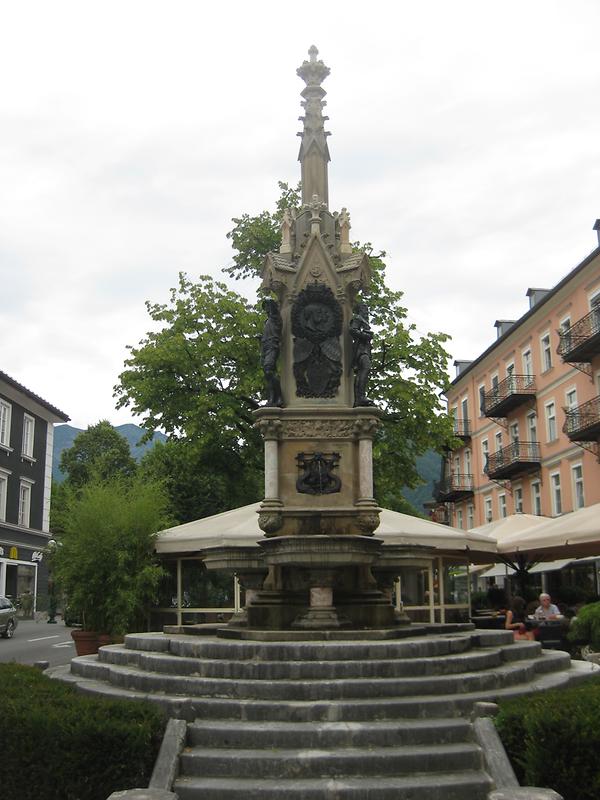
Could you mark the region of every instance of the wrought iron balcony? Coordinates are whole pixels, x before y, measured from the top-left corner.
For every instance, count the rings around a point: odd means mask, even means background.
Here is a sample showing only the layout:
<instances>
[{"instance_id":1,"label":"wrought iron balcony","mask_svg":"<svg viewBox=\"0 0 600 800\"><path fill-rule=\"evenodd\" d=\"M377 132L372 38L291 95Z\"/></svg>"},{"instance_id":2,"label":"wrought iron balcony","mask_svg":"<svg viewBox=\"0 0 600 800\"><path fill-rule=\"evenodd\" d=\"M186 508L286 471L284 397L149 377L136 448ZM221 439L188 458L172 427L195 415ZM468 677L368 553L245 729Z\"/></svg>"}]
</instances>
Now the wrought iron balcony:
<instances>
[{"instance_id":1,"label":"wrought iron balcony","mask_svg":"<svg viewBox=\"0 0 600 800\"><path fill-rule=\"evenodd\" d=\"M491 480L510 480L517 475L523 474L539 469L541 462L540 442L528 442L516 440L497 452L489 454L485 472Z\"/></svg>"},{"instance_id":2,"label":"wrought iron balcony","mask_svg":"<svg viewBox=\"0 0 600 800\"><path fill-rule=\"evenodd\" d=\"M484 394L484 412L486 416L494 418L499 417L504 417L515 408L528 401L536 396L536 385L534 375L510 375L500 383L491 392Z\"/></svg>"},{"instance_id":3,"label":"wrought iron balcony","mask_svg":"<svg viewBox=\"0 0 600 800\"><path fill-rule=\"evenodd\" d=\"M467 419L456 419L456 417L453 421L453 425L454 435L459 438L463 439L463 441L471 440L471 421Z\"/></svg>"},{"instance_id":4,"label":"wrought iron balcony","mask_svg":"<svg viewBox=\"0 0 600 800\"><path fill-rule=\"evenodd\" d=\"M464 499L473 495L473 474L452 474L438 483L436 487L436 499L440 502L455 502Z\"/></svg>"},{"instance_id":5,"label":"wrought iron balcony","mask_svg":"<svg viewBox=\"0 0 600 800\"><path fill-rule=\"evenodd\" d=\"M600 396L596 396L592 400L564 411L566 418L563 427L563 431L568 437L572 441L578 442L583 441L600 441Z\"/></svg>"},{"instance_id":6,"label":"wrought iron balcony","mask_svg":"<svg viewBox=\"0 0 600 800\"><path fill-rule=\"evenodd\" d=\"M572 363L582 363L591 361L594 356L600 354L600 307L594 309L567 329L559 331L560 340L557 351L564 361Z\"/></svg>"}]
</instances>

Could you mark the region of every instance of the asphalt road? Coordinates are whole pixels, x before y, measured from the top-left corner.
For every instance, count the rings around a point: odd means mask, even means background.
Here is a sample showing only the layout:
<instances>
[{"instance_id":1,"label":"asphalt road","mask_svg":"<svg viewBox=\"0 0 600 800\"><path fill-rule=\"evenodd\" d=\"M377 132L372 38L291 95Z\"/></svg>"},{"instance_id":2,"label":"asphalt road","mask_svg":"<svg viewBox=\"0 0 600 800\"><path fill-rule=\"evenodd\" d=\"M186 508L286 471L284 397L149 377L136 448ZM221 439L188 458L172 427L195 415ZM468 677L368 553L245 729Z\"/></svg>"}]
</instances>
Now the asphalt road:
<instances>
[{"instance_id":1,"label":"asphalt road","mask_svg":"<svg viewBox=\"0 0 600 800\"><path fill-rule=\"evenodd\" d=\"M33 665L36 661L48 661L50 666L57 666L67 664L76 655L74 645L70 633L72 629L68 627L60 620L55 624L49 624L45 621L20 620L12 639L5 639L0 637L0 662L15 662L23 664Z\"/></svg>"}]
</instances>

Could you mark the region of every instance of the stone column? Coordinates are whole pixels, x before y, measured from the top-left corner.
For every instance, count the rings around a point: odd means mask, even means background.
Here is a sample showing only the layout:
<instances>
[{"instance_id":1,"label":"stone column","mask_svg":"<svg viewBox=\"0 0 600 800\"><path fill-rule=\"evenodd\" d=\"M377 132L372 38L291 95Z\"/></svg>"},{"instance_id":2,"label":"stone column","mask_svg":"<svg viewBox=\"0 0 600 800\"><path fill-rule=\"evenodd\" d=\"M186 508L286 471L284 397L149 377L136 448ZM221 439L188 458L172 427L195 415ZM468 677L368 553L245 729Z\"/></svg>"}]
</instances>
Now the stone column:
<instances>
[{"instance_id":1,"label":"stone column","mask_svg":"<svg viewBox=\"0 0 600 800\"><path fill-rule=\"evenodd\" d=\"M356 421L354 429L355 435L358 441L359 496L357 500L357 504L374 506L375 502L373 495L373 467L372 444L373 437L379 425L379 419L372 417L366 417Z\"/></svg>"},{"instance_id":2,"label":"stone column","mask_svg":"<svg viewBox=\"0 0 600 800\"><path fill-rule=\"evenodd\" d=\"M259 527L268 535L272 535L280 529L282 524L281 508L283 504L280 498L279 487L279 441L282 425L281 420L277 418L267 418L261 420L256 424L262 434L264 441L265 485L265 495L259 515Z\"/></svg>"},{"instance_id":3,"label":"stone column","mask_svg":"<svg viewBox=\"0 0 600 800\"><path fill-rule=\"evenodd\" d=\"M309 574L310 591L309 596L309 609L292 623L292 627L298 629L311 629L315 630L332 629L350 626L350 621L344 617L340 617L333 605L333 585L336 575L335 569L310 569Z\"/></svg>"}]
</instances>

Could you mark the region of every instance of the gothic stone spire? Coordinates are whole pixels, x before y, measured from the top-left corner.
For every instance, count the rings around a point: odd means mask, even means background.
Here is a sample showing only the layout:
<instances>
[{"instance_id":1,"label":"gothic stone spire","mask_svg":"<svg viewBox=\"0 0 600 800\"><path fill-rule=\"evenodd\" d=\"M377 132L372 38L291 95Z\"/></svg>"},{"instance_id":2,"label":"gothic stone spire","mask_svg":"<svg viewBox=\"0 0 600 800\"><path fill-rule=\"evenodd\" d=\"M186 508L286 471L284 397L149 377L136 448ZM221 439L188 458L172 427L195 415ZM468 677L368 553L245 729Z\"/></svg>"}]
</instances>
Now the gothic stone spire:
<instances>
[{"instance_id":1,"label":"gothic stone spire","mask_svg":"<svg viewBox=\"0 0 600 800\"><path fill-rule=\"evenodd\" d=\"M328 180L327 165L330 159L327 141L328 132L324 130L324 124L328 117L323 115L323 109L327 102L322 99L327 95L321 84L331 71L321 60L317 60L318 51L314 44L309 50L309 61L305 61L297 70L297 74L307 84L301 94L304 99L302 105L306 114L299 118L303 123L303 131L297 134L302 138L298 159L301 163L302 203L308 204L314 201L314 195L317 195L319 200L328 206Z\"/></svg>"}]
</instances>

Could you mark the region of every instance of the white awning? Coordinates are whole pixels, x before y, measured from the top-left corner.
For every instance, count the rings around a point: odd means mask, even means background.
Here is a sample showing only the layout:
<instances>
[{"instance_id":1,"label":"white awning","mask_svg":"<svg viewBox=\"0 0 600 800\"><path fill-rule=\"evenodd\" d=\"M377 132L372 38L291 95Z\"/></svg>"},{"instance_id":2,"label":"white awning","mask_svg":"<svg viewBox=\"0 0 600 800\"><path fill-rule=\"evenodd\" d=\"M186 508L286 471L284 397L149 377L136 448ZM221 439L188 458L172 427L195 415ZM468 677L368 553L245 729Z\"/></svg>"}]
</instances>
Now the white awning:
<instances>
[{"instance_id":1,"label":"white awning","mask_svg":"<svg viewBox=\"0 0 600 800\"><path fill-rule=\"evenodd\" d=\"M500 577L514 574L515 570L508 566L504 564L500 563L492 566L492 567L481 573L479 577L483 578L494 577Z\"/></svg>"}]
</instances>

